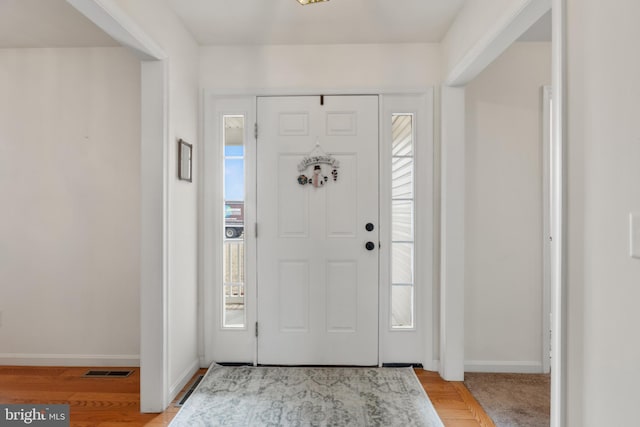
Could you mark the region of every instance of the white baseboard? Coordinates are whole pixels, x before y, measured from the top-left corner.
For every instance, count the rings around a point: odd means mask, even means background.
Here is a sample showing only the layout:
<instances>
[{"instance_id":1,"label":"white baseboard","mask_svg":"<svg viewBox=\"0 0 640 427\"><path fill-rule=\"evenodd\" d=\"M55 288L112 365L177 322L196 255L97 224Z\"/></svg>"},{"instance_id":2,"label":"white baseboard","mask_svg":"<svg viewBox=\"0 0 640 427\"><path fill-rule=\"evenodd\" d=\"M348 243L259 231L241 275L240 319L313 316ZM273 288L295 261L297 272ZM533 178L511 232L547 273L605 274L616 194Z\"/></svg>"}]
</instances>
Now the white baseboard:
<instances>
[{"instance_id":1,"label":"white baseboard","mask_svg":"<svg viewBox=\"0 0 640 427\"><path fill-rule=\"evenodd\" d=\"M465 361L465 372L501 373L542 373L543 371L542 363L538 361L481 361L473 360L471 361Z\"/></svg>"},{"instance_id":2,"label":"white baseboard","mask_svg":"<svg viewBox=\"0 0 640 427\"><path fill-rule=\"evenodd\" d=\"M423 369L427 371L438 372L439 372L439 364L440 366L439 360L430 360L432 361L428 361L423 364Z\"/></svg>"},{"instance_id":3,"label":"white baseboard","mask_svg":"<svg viewBox=\"0 0 640 427\"><path fill-rule=\"evenodd\" d=\"M0 353L0 365L25 366L56 366L79 367L140 367L140 356L136 354L134 355L97 355L93 354L89 355L79 354L30 354L8 353Z\"/></svg>"},{"instance_id":4,"label":"white baseboard","mask_svg":"<svg viewBox=\"0 0 640 427\"><path fill-rule=\"evenodd\" d=\"M173 401L174 399L183 388L191 379L200 368L200 360L196 359L180 374L178 378L171 386L169 390L169 402Z\"/></svg>"}]
</instances>

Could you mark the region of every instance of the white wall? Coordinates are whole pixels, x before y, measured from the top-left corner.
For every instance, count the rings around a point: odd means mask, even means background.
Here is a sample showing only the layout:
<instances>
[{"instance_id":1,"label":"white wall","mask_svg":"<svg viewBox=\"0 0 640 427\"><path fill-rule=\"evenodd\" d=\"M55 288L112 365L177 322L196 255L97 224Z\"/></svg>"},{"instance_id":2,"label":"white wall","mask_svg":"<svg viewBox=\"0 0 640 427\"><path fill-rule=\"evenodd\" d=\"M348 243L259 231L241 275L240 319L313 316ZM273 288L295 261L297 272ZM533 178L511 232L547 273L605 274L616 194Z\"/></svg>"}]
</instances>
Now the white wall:
<instances>
[{"instance_id":1,"label":"white wall","mask_svg":"<svg viewBox=\"0 0 640 427\"><path fill-rule=\"evenodd\" d=\"M637 386L640 381L640 342L637 329L640 324L640 260L629 257L629 212L640 212L640 79L640 59L636 53L640 30L636 20L640 13L640 3L634 0L619 0L614 4L593 0L568 0L568 185L569 202L568 211L568 301L569 307L568 330L568 427L624 426L637 424Z\"/></svg>"},{"instance_id":2,"label":"white wall","mask_svg":"<svg viewBox=\"0 0 640 427\"><path fill-rule=\"evenodd\" d=\"M350 92L365 91L379 92L383 88L398 90L415 90L436 85L440 83L440 50L438 44L363 44L359 45L315 45L301 46L293 45L271 46L208 46L200 48L200 87L222 93L247 93L268 91L287 94L303 90L341 90Z\"/></svg>"},{"instance_id":3,"label":"white wall","mask_svg":"<svg viewBox=\"0 0 640 427\"><path fill-rule=\"evenodd\" d=\"M176 394L198 366L198 293L197 272L198 180L197 159L200 154L198 135L198 45L175 14L163 3L151 0L117 0L118 4L167 55L169 64L168 125L169 144L168 151L168 285L167 294L169 397ZM193 183L177 180L177 141L179 137L194 145Z\"/></svg>"},{"instance_id":4,"label":"white wall","mask_svg":"<svg viewBox=\"0 0 640 427\"><path fill-rule=\"evenodd\" d=\"M541 86L551 83L551 48L549 43L515 43L466 87L466 204L465 295L465 363L467 371L494 371L531 372L541 369L542 341L542 151Z\"/></svg>"},{"instance_id":5,"label":"white wall","mask_svg":"<svg viewBox=\"0 0 640 427\"><path fill-rule=\"evenodd\" d=\"M0 199L3 207L0 230L0 363L101 365L106 364L138 364L139 350L139 279L140 67L139 62L124 48L67 49L0 49Z\"/></svg>"}]
</instances>

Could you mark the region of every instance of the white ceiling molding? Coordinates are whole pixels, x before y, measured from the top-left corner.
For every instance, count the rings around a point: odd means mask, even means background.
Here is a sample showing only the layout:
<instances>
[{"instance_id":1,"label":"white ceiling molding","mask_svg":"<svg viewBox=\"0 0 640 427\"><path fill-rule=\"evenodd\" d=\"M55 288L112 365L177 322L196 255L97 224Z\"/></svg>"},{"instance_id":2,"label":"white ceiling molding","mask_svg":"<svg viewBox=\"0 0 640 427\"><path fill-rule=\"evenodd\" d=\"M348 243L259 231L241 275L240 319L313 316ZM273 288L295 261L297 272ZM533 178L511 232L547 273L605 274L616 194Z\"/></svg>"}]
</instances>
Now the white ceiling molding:
<instances>
[{"instance_id":1,"label":"white ceiling molding","mask_svg":"<svg viewBox=\"0 0 640 427\"><path fill-rule=\"evenodd\" d=\"M447 86L462 86L471 81L544 15L551 9L551 0L527 0L514 3L514 7L508 10L504 14L471 48L451 70L444 81Z\"/></svg>"},{"instance_id":2,"label":"white ceiling molding","mask_svg":"<svg viewBox=\"0 0 640 427\"><path fill-rule=\"evenodd\" d=\"M142 60L161 60L166 58L166 54L113 0L65 0L105 32L124 46L129 47L133 52L137 56Z\"/></svg>"}]
</instances>

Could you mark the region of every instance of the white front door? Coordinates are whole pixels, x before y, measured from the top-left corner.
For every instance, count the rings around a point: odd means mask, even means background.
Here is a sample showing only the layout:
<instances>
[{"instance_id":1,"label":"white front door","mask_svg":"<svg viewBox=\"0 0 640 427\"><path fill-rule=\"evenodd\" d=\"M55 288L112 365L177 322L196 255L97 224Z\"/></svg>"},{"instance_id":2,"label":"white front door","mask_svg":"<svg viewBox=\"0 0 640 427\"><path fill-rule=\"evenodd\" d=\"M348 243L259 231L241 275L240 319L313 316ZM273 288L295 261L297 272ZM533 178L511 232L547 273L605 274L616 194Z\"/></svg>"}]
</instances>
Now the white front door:
<instances>
[{"instance_id":1,"label":"white front door","mask_svg":"<svg viewBox=\"0 0 640 427\"><path fill-rule=\"evenodd\" d=\"M258 97L257 182L257 211L258 363L296 365L376 365L378 361L378 264L379 260L378 131L378 96L324 96L322 104L320 95L299 97ZM325 155L339 162L339 166L320 162L319 179L314 173L313 157ZM299 172L299 164L306 158L312 161L308 168ZM317 184L304 183L306 178L315 180Z\"/></svg>"}]
</instances>

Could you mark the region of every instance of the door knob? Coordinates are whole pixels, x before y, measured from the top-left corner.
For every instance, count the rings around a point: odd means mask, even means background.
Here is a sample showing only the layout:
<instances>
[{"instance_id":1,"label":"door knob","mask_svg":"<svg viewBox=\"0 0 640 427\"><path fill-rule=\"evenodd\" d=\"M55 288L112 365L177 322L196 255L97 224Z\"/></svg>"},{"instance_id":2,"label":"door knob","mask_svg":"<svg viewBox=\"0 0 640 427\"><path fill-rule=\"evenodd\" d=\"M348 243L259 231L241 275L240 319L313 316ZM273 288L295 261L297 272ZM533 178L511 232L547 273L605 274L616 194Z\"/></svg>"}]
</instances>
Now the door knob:
<instances>
[{"instance_id":1,"label":"door knob","mask_svg":"<svg viewBox=\"0 0 640 427\"><path fill-rule=\"evenodd\" d=\"M370 241L365 244L365 248L369 251L371 251L375 249L375 244L372 242Z\"/></svg>"},{"instance_id":2,"label":"door knob","mask_svg":"<svg viewBox=\"0 0 640 427\"><path fill-rule=\"evenodd\" d=\"M365 227L366 230L370 232L374 230L374 226L373 223L367 223Z\"/></svg>"}]
</instances>

